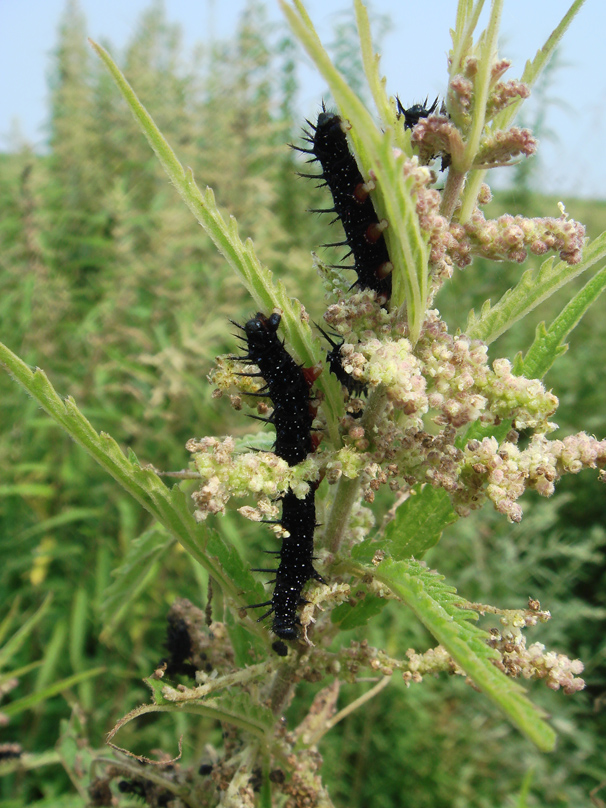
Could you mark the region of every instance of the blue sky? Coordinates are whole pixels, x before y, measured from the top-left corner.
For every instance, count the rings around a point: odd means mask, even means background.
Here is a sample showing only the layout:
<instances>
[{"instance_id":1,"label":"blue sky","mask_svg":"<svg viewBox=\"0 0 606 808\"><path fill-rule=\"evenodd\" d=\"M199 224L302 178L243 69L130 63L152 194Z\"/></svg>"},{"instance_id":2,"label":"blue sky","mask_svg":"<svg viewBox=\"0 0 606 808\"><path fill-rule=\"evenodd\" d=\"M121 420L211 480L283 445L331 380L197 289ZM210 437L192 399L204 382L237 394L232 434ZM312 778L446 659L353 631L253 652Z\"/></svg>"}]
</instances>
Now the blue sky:
<instances>
[{"instance_id":1,"label":"blue sky","mask_svg":"<svg viewBox=\"0 0 606 808\"><path fill-rule=\"evenodd\" d=\"M549 93L554 102L549 108L547 127L553 136L544 135L540 144L543 189L565 196L605 197L606 74L603 57L606 6L598 0L587 0L566 36L561 49L562 66ZM44 146L43 124L46 116L46 77L65 0L0 0L0 149L7 149L16 120L24 137L38 149ZM457 0L427 0L423 3L400 0L374 0L373 10L390 16L392 24L383 41L381 68L388 79L388 89L409 103L444 93L447 52L450 43L448 29L453 26ZM569 6L572 0L505 0L501 31L501 53L514 61L508 77L520 76L526 59L534 56ZM182 24L188 49L199 41L208 41L210 31L217 40L232 34L245 0L164 0L169 21ZM140 15L150 0L80 0L91 38L109 40L118 49L125 45L135 30ZM323 40L328 42L339 12L351 5L347 0L307 0L306 6ZM313 114L326 87L309 66L302 70L301 116ZM276 0L266 0L270 16L277 21L282 17Z\"/></svg>"}]
</instances>

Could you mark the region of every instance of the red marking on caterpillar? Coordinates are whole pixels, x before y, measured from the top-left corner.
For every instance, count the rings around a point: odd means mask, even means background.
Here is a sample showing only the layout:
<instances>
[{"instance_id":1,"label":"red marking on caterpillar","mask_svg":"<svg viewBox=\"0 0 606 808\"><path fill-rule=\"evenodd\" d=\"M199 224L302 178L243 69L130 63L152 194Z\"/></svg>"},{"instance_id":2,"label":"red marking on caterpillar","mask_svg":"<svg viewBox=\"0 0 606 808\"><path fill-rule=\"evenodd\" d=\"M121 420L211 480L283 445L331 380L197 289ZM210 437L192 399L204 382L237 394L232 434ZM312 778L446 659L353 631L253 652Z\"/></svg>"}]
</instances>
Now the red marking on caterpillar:
<instances>
[{"instance_id":1,"label":"red marking on caterpillar","mask_svg":"<svg viewBox=\"0 0 606 808\"><path fill-rule=\"evenodd\" d=\"M328 244L323 246L345 246L350 250L345 257L353 256L354 262L353 267L339 265L335 268L352 269L358 274L356 284L360 289L373 289L384 304L391 295L391 265L383 232L387 222L379 222L369 193L373 185L365 183L354 157L349 148L342 120L339 116L323 108L316 125L307 121L313 132L306 132L305 140L312 145L309 149L296 147L301 151L311 155L309 162L318 161L323 169L321 175L301 174L301 176L321 179L331 192L335 208L311 211L336 213L336 220L340 218L345 234L345 241Z\"/></svg>"},{"instance_id":2,"label":"red marking on caterpillar","mask_svg":"<svg viewBox=\"0 0 606 808\"><path fill-rule=\"evenodd\" d=\"M317 375L317 369L305 370L294 361L277 335L281 315L273 314L268 318L260 312L244 325L247 353L242 359L249 364L257 365L261 375L266 383L259 393L269 396L273 406L273 412L269 419L261 419L273 424L276 431L275 454L284 459L292 466L302 462L309 453L315 450L318 441L312 435L312 425L315 409L310 398L310 387ZM315 499L315 485L311 484L310 490L304 499L299 499L290 489L283 495L281 525L288 535L283 536L281 550L274 553L281 559L277 568L259 568L255 571L275 573L275 587L271 600L247 608L270 607L260 620L273 613L272 631L282 639L296 639L300 632L300 623L297 613L298 607L306 602L301 595L304 585L312 578L323 581L313 566L313 537L316 524Z\"/></svg>"}]
</instances>

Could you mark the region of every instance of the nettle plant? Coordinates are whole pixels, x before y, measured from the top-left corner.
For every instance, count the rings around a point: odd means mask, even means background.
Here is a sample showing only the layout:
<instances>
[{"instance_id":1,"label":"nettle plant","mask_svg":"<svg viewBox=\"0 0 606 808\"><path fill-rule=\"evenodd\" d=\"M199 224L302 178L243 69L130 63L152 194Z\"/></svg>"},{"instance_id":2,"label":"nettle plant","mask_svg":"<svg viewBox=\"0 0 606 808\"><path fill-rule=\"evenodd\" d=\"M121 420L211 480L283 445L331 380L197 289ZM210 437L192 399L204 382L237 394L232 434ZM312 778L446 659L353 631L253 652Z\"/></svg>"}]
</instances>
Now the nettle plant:
<instances>
[{"instance_id":1,"label":"nettle plant","mask_svg":"<svg viewBox=\"0 0 606 808\"><path fill-rule=\"evenodd\" d=\"M186 805L214 804L218 788L224 805L282 804L331 805L320 777L317 744L327 731L398 676L413 684L442 671L463 676L543 751L553 749L556 735L516 679L542 679L548 687L571 693L583 688L582 663L527 641L524 630L550 617L534 600L514 611L468 602L422 559L449 524L488 504L513 523L522 520L521 498L527 488L549 497L561 475L606 465L606 443L582 432L559 441L549 438L559 400L540 380L565 348L564 340L606 286L606 269L598 270L549 326L541 325L524 356L488 360L488 346L552 294L606 257L606 234L586 244L583 226L566 217L531 219L510 215L487 221L481 209L491 198L485 179L489 168L511 165L536 151L532 133L512 125L520 107L582 2L576 2L518 81L504 78L510 62L496 55L501 2L493 1L486 30L473 40L483 3L460 0L448 60L448 88L442 104L406 108L385 94L363 4L355 3L364 68L378 115L377 123L329 60L301 3L281 4L291 27L327 82L339 115L324 111L303 145L329 187L357 266L372 254L376 265L358 272L356 285L343 269L318 264L330 300L321 328L315 328L304 308L261 264L250 241L241 241L235 221L220 214L211 189L200 191L106 52L95 45L175 187L250 294L258 314L242 327L243 356L220 358L211 378L219 390L269 416L278 438L262 433L245 438L191 438L195 501L123 452L109 436L96 433L71 400L59 398L41 370L33 372L3 345L1 358L6 368L68 433L97 459L206 570L225 603L225 622L216 622L185 601L176 604L169 619L182 635L167 666L149 678L154 700L125 717L119 726L148 712L186 712L214 718L227 727L224 747L206 769L213 779L207 788L180 767L154 769L152 783ZM492 305L488 300L479 314L471 312L464 333L452 334L433 303L443 284L477 257L523 263L529 253L549 256ZM204 521L239 496L255 502L240 508L243 518L271 522L279 546L274 595L270 597L234 548ZM437 641L423 653L402 648L399 656L338 635L371 621L390 600L411 611ZM323 682L304 721L286 730L282 715L300 681ZM338 684L372 676L377 680L364 696L337 712ZM369 509L379 488L393 492L388 518ZM109 776L141 776L141 769L122 755ZM195 687L168 684L171 672L197 670ZM273 626L257 622L249 606L262 602L273 615ZM499 615L500 630L478 627L478 613ZM323 153L319 135L328 122L334 142ZM348 229L346 208L353 190L353 225ZM363 227L360 247L351 244Z\"/></svg>"}]
</instances>

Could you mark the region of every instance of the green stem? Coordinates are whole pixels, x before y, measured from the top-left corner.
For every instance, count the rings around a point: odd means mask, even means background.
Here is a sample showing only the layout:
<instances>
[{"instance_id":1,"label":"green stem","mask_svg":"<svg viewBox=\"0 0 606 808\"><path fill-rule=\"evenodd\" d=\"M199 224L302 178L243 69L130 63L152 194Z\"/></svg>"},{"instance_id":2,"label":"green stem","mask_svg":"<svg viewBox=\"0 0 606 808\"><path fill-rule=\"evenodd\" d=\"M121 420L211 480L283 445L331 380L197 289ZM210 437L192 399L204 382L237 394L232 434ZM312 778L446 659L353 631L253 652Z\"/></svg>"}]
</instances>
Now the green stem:
<instances>
[{"instance_id":1,"label":"green stem","mask_svg":"<svg viewBox=\"0 0 606 808\"><path fill-rule=\"evenodd\" d=\"M163 689L162 694L165 699L173 703L177 703L201 699L215 692L253 681L253 680L262 676L266 676L273 663L268 661L249 667L210 681L193 688L178 689L168 686Z\"/></svg>"},{"instance_id":2,"label":"green stem","mask_svg":"<svg viewBox=\"0 0 606 808\"><path fill-rule=\"evenodd\" d=\"M330 719L318 730L307 744L308 747L316 745L327 732L331 730L334 726L353 712L373 698L386 687L391 683L391 676L384 676L379 682L361 696L351 702L344 708L337 713Z\"/></svg>"},{"instance_id":3,"label":"green stem","mask_svg":"<svg viewBox=\"0 0 606 808\"><path fill-rule=\"evenodd\" d=\"M270 696L270 708L275 716L280 716L283 711L293 689L295 684L294 674L298 667L301 654L296 649L292 655L292 661L281 666L277 671L271 687Z\"/></svg>"},{"instance_id":4,"label":"green stem","mask_svg":"<svg viewBox=\"0 0 606 808\"><path fill-rule=\"evenodd\" d=\"M328 520L326 534L329 538L329 548L333 555L337 553L347 528L352 508L357 498L360 485L360 477L353 479L342 477L337 486L337 490ZM370 397L361 420L361 424L367 437L371 435L373 430L387 403L387 396L384 386L379 386Z\"/></svg>"},{"instance_id":5,"label":"green stem","mask_svg":"<svg viewBox=\"0 0 606 808\"><path fill-rule=\"evenodd\" d=\"M449 223L452 219L453 215L458 200L461 194L461 190L464 184L465 178L465 174L456 170L451 166L443 193L440 209L440 214L446 218Z\"/></svg>"},{"instance_id":6,"label":"green stem","mask_svg":"<svg viewBox=\"0 0 606 808\"><path fill-rule=\"evenodd\" d=\"M344 477L338 482L337 491L330 514L327 525L327 535L331 537L329 548L332 554L337 553L345 533L352 508L357 498L360 485L360 478L349 479Z\"/></svg>"},{"instance_id":7,"label":"green stem","mask_svg":"<svg viewBox=\"0 0 606 808\"><path fill-rule=\"evenodd\" d=\"M478 169L470 172L467 175L465 187L461 199L461 207L458 213L458 219L459 223L463 224L468 221L475 207L480 189L487 171Z\"/></svg>"},{"instance_id":8,"label":"green stem","mask_svg":"<svg viewBox=\"0 0 606 808\"><path fill-rule=\"evenodd\" d=\"M500 19L502 10L503 0L493 0L491 10L490 20L482 41L482 52L479 60L478 71L474 84L474 99L471 130L468 136L463 161L465 171L469 170L478 151L485 123L486 108L492 75L492 67L497 51L497 43Z\"/></svg>"}]
</instances>

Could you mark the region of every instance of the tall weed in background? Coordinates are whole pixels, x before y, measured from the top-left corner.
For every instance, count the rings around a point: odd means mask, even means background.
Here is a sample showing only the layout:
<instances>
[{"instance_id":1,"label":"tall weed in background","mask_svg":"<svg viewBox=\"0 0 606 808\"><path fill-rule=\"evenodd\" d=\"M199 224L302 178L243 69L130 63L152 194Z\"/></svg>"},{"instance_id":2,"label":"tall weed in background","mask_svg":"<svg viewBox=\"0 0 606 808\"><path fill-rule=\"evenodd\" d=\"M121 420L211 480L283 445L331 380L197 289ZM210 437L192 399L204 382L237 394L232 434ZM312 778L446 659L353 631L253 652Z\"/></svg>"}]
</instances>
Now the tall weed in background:
<instances>
[{"instance_id":1,"label":"tall weed in background","mask_svg":"<svg viewBox=\"0 0 606 808\"><path fill-rule=\"evenodd\" d=\"M244 419L211 399L205 376L216 354L233 350L227 318L243 321L252 304L168 184L104 69L89 61L83 21L75 4L69 4L56 56L49 157L39 158L24 150L3 161L0 182L2 253L0 318L3 340L29 364L43 366L61 394L72 393L89 421L132 449L140 462L171 470L184 467L184 442L195 434L245 433ZM19 741L26 752L24 776L13 762L1 795L12 804L85 804L104 752L75 753L85 737L96 750L110 725L146 697L134 681L149 674L165 652L163 618L176 596L204 604L208 579L162 528L150 527L140 508L41 413L38 404L1 377L2 422L12 426L0 443L2 466L2 601L14 604L3 633L28 639L9 643L11 670L21 682L11 695L24 722L3 729L3 738ZM413 693L395 684L329 733L321 744L331 796L338 804L359 805L412 805L506 805L511 794L529 789L528 804L581 804L605 775L595 741L606 727L590 711L603 689L603 494L584 474L561 500L530 502L524 521L515 528L485 510L455 524L427 557L470 600L518 609L531 594L555 615L541 632L541 641L586 661L589 689L565 705L548 692L532 696L555 716L561 746L549 756L536 752L463 682L427 681ZM300 211L315 206L309 186L295 179L293 159L284 145L298 136L293 114L293 41L268 37L261 7L252 3L235 41L213 49L187 71L179 69L180 37L153 5L123 58L125 73L183 163L212 187L273 272L319 317L324 305L307 255L323 239L323 225ZM562 398L557 420L566 434L579 428L604 435L603 387L596 382L604 350L603 319L594 308L571 336L571 351L558 360L546 381ZM175 736L183 734L187 762L213 763L205 744L222 746L215 720L180 712L153 724L125 725L119 743L139 751L175 748ZM446 286L438 301L447 318L498 297L519 278L519 268L479 262ZM408 646L425 647L431 642L424 629L393 605L353 635L393 654ZM495 356L511 356L531 343L538 320L552 321L573 293L570 285L496 342ZM219 526L237 550L258 558L259 533L230 512ZM317 688L306 683L288 710L291 727L304 718ZM369 690L364 683L348 685L347 702ZM137 777L137 766L119 758L123 776ZM540 208L523 212L540 216L550 201L536 198ZM584 221L571 202L568 213ZM378 496L377 509L392 503ZM598 219L592 238L604 228Z\"/></svg>"},{"instance_id":2,"label":"tall weed in background","mask_svg":"<svg viewBox=\"0 0 606 808\"><path fill-rule=\"evenodd\" d=\"M145 460L170 470L185 465L184 444L195 428L228 433L234 424L243 431L242 418L210 403L212 390L205 378L216 354L227 351L231 341L228 317L243 316L250 306L208 241L177 198L140 135L107 72L90 55L84 21L76 3L67 4L52 67L49 154L42 158L25 149L3 157L0 175L1 224L0 317L3 337L29 364L45 366L59 390L74 393L86 415ZM24 398L4 373L0 379L2 438L0 603L19 607L11 619L9 634L38 609L50 591L52 599L13 661L13 669L36 663L11 694L16 700L34 691L48 696L49 686L94 669L96 680L81 703L96 745L123 711L145 699L145 689L138 683L165 653L165 609L179 595L201 603L205 588L184 554L152 551L130 602L110 600L103 612L114 570L140 535L148 539L146 515L96 465L44 417L34 399ZM301 238L281 221L284 203L307 191L295 177L292 156L284 144L294 137L292 119L284 118L297 85L288 64L288 39L267 41L262 7L251 7L234 41L219 44L183 69L179 33L155 3L142 19L123 57L165 130L180 141L189 164L220 186L222 198L282 266L276 244L282 244L302 279L313 276ZM70 715L66 699L56 696L42 708L34 706L15 733L15 718L3 737L20 741L26 753L41 753L57 744L59 720ZM22 791L26 804L69 785L57 767L17 780L1 780L4 796ZM264 187L266 205L259 207L251 192ZM247 168L228 156L235 149ZM255 141L264 143L262 156L255 149ZM172 731L160 741L170 746Z\"/></svg>"}]
</instances>

